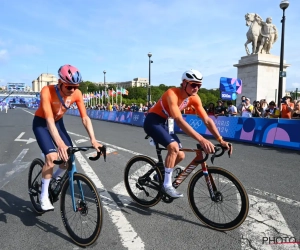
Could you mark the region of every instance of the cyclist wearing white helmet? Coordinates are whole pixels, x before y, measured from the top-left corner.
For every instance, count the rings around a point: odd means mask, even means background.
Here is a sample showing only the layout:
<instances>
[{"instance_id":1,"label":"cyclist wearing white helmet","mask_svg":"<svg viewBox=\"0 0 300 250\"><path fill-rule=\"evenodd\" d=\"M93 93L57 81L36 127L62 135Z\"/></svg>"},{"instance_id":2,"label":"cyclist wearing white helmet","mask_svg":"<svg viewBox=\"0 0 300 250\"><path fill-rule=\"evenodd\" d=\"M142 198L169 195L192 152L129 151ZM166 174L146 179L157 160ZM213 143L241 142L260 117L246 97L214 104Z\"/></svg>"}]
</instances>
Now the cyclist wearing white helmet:
<instances>
[{"instance_id":1,"label":"cyclist wearing white helmet","mask_svg":"<svg viewBox=\"0 0 300 250\"><path fill-rule=\"evenodd\" d=\"M184 152L178 150L182 147L179 139L175 133L174 135L174 121L185 133L199 142L199 143L206 153L214 153L214 145L198 133L183 119L181 111L189 106L193 106L197 113L213 136L214 136L221 145L231 150L230 153L231 154L232 149L227 142L222 139L214 122L207 114L197 93L202 84L203 76L199 71L192 69L184 72L182 78L181 87L174 87L167 90L156 104L149 111L144 122L144 129L147 134L152 137L155 142L158 143L167 148L168 152L165 159L165 174L163 188L163 192L174 198L183 197L183 194L179 193L172 185L172 173L175 165L184 159L185 155Z\"/></svg>"},{"instance_id":2,"label":"cyclist wearing white helmet","mask_svg":"<svg viewBox=\"0 0 300 250\"><path fill-rule=\"evenodd\" d=\"M67 132L62 119L64 114L71 105L75 102L78 108L83 124L87 131L92 145L98 152L102 145L98 143L95 137L91 121L87 114L83 99L82 92L78 89L79 85L82 81L81 75L78 69L70 65L64 65L59 68L58 72L59 80L57 85L51 85L43 87L40 94L41 100L39 107L35 113L33 121L33 131L36 137L37 142L42 151L45 156L45 164L42 170L42 189L40 199L41 208L45 211L53 210L54 209L48 197L48 188L52 177L58 180L63 174L67 166L63 163L52 176L54 164L53 161L58 159L58 155L65 163L68 159L67 148L73 145L71 139Z\"/></svg>"}]
</instances>

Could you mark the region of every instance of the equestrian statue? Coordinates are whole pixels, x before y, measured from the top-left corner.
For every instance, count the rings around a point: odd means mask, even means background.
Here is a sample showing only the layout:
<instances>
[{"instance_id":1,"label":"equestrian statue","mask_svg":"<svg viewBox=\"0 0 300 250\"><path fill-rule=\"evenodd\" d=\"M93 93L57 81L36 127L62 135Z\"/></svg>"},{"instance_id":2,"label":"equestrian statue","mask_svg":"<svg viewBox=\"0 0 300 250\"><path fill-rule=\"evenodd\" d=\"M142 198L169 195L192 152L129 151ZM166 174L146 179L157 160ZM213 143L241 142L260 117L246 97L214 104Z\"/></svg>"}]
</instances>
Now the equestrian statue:
<instances>
[{"instance_id":1,"label":"equestrian statue","mask_svg":"<svg viewBox=\"0 0 300 250\"><path fill-rule=\"evenodd\" d=\"M273 44L277 41L278 36L278 32L276 27L272 22L272 18L268 17L265 23L262 19L258 14L254 13L249 13L245 14L246 26L249 26L249 30L246 34L247 40L245 44L245 47L247 55L250 55L250 52L247 45L252 42L252 52L251 54L259 54L257 53L269 54Z\"/></svg>"}]
</instances>

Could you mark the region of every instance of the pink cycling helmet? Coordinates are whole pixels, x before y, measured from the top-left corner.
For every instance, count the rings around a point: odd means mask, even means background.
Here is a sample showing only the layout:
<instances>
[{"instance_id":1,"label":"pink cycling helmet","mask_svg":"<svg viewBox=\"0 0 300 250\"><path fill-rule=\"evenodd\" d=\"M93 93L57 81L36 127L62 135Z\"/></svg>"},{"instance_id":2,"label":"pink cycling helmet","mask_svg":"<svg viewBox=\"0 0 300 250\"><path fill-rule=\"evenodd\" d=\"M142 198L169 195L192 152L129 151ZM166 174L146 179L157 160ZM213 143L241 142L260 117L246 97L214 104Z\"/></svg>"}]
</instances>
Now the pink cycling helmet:
<instances>
[{"instance_id":1,"label":"pink cycling helmet","mask_svg":"<svg viewBox=\"0 0 300 250\"><path fill-rule=\"evenodd\" d=\"M58 74L60 79L68 84L80 84L82 81L82 77L78 69L75 67L71 65L66 64L66 65L61 66L58 71Z\"/></svg>"}]
</instances>

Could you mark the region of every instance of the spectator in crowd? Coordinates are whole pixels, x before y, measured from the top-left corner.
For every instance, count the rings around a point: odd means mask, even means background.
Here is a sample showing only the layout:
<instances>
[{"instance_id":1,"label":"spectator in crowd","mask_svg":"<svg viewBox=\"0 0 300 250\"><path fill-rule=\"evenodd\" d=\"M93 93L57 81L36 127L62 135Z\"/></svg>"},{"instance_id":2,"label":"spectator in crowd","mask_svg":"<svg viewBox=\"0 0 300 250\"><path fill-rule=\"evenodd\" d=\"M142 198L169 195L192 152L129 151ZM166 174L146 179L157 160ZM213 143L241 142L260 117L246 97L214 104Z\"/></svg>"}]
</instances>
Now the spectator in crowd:
<instances>
[{"instance_id":1,"label":"spectator in crowd","mask_svg":"<svg viewBox=\"0 0 300 250\"><path fill-rule=\"evenodd\" d=\"M262 109L262 115L260 116L264 117L265 111L268 107L268 103L267 103L266 99L261 99L260 101L260 105Z\"/></svg>"},{"instance_id":2,"label":"spectator in crowd","mask_svg":"<svg viewBox=\"0 0 300 250\"><path fill-rule=\"evenodd\" d=\"M224 116L225 114L226 108L224 108L222 100L218 100L217 102L217 106L215 108L215 114L214 114L216 118L219 116Z\"/></svg>"},{"instance_id":3,"label":"spectator in crowd","mask_svg":"<svg viewBox=\"0 0 300 250\"><path fill-rule=\"evenodd\" d=\"M207 114L210 116L214 116L215 112L215 107L214 103L211 102L206 110Z\"/></svg>"},{"instance_id":4,"label":"spectator in crowd","mask_svg":"<svg viewBox=\"0 0 300 250\"><path fill-rule=\"evenodd\" d=\"M227 101L227 106L228 116L237 116L237 108L233 105L232 101Z\"/></svg>"},{"instance_id":5,"label":"spectator in crowd","mask_svg":"<svg viewBox=\"0 0 300 250\"><path fill-rule=\"evenodd\" d=\"M242 113L242 117L252 117L252 115L253 105L251 105L250 100L251 99L247 97L246 99L245 97L245 102L242 102L242 106L243 106L241 111Z\"/></svg>"},{"instance_id":6,"label":"spectator in crowd","mask_svg":"<svg viewBox=\"0 0 300 250\"><path fill-rule=\"evenodd\" d=\"M149 111L152 106L153 106L152 101L149 101L148 105L148 109Z\"/></svg>"},{"instance_id":7,"label":"spectator in crowd","mask_svg":"<svg viewBox=\"0 0 300 250\"><path fill-rule=\"evenodd\" d=\"M193 106L189 106L185 108L183 113L186 114L196 114L196 112Z\"/></svg>"},{"instance_id":8,"label":"spectator in crowd","mask_svg":"<svg viewBox=\"0 0 300 250\"><path fill-rule=\"evenodd\" d=\"M290 96L286 96L282 98L281 103L281 118L284 118L291 119L293 110L294 108L294 104L291 97Z\"/></svg>"},{"instance_id":9,"label":"spectator in crowd","mask_svg":"<svg viewBox=\"0 0 300 250\"><path fill-rule=\"evenodd\" d=\"M143 112L143 104L141 102L138 110L138 112Z\"/></svg>"},{"instance_id":10,"label":"spectator in crowd","mask_svg":"<svg viewBox=\"0 0 300 250\"><path fill-rule=\"evenodd\" d=\"M254 106L253 109L252 113L252 117L262 117L263 111L263 107L262 109L261 105L259 101L256 101L253 106Z\"/></svg>"},{"instance_id":11,"label":"spectator in crowd","mask_svg":"<svg viewBox=\"0 0 300 250\"><path fill-rule=\"evenodd\" d=\"M246 97L244 96L242 96L241 99L241 103L238 105L237 110L240 115L242 115L242 109L243 109Z\"/></svg>"},{"instance_id":12,"label":"spectator in crowd","mask_svg":"<svg viewBox=\"0 0 300 250\"><path fill-rule=\"evenodd\" d=\"M297 101L295 105L295 107L293 111L292 118L293 119L300 119L300 101Z\"/></svg>"},{"instance_id":13,"label":"spectator in crowd","mask_svg":"<svg viewBox=\"0 0 300 250\"><path fill-rule=\"evenodd\" d=\"M276 105L274 101L271 101L269 104L268 109L265 110L265 112L264 117L271 118L279 118L280 115L280 111L277 107L276 109Z\"/></svg>"},{"instance_id":14,"label":"spectator in crowd","mask_svg":"<svg viewBox=\"0 0 300 250\"><path fill-rule=\"evenodd\" d=\"M148 102L146 102L146 103L143 107L143 112L148 112Z\"/></svg>"},{"instance_id":15,"label":"spectator in crowd","mask_svg":"<svg viewBox=\"0 0 300 250\"><path fill-rule=\"evenodd\" d=\"M4 107L6 114L8 111L8 103L4 103Z\"/></svg>"}]
</instances>

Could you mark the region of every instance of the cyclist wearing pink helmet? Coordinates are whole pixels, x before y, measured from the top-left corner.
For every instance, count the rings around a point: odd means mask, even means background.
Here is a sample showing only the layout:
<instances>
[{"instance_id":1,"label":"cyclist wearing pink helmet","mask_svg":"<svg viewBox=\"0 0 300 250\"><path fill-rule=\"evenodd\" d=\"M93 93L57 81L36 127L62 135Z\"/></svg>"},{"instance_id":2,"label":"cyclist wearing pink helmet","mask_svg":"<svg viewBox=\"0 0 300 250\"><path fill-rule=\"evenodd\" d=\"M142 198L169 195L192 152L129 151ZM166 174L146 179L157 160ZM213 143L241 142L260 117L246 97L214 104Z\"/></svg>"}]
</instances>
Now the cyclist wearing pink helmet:
<instances>
[{"instance_id":1,"label":"cyclist wearing pink helmet","mask_svg":"<svg viewBox=\"0 0 300 250\"><path fill-rule=\"evenodd\" d=\"M33 131L36 137L37 142L42 151L45 156L45 164L42 170L42 190L40 198L40 202L41 208L45 211L53 210L54 209L48 197L48 189L50 181L52 177L58 181L68 166L60 165L56 172L53 175L53 169L54 165L53 161L59 158L67 162L68 158L67 149L72 145L72 141L65 128L63 121L63 115L72 104L76 103L84 126L88 133L92 146L98 151L102 145L98 143L95 137L93 127L90 119L87 114L83 99L82 92L78 89L79 85L82 81L82 77L79 71L76 67L69 65L64 65L59 68L58 73L59 79L57 85L51 85L43 87L40 94L41 101L33 120Z\"/></svg>"}]
</instances>

